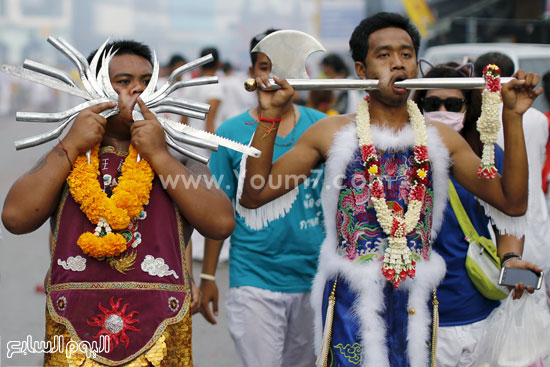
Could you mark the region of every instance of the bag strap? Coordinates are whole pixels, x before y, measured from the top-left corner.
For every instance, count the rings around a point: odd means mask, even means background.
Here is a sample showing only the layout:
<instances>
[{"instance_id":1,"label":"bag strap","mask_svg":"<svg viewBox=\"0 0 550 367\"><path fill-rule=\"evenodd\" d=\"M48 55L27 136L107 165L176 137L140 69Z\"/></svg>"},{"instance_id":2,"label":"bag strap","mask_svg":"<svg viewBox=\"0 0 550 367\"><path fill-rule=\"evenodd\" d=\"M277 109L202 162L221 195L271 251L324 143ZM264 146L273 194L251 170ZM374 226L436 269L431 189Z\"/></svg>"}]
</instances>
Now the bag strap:
<instances>
[{"instance_id":1,"label":"bag strap","mask_svg":"<svg viewBox=\"0 0 550 367\"><path fill-rule=\"evenodd\" d=\"M449 200L456 217L461 228L469 243L472 239L477 242L479 236L475 228L470 220L468 215L465 210L462 204L452 180L448 179L449 191Z\"/></svg>"}]
</instances>

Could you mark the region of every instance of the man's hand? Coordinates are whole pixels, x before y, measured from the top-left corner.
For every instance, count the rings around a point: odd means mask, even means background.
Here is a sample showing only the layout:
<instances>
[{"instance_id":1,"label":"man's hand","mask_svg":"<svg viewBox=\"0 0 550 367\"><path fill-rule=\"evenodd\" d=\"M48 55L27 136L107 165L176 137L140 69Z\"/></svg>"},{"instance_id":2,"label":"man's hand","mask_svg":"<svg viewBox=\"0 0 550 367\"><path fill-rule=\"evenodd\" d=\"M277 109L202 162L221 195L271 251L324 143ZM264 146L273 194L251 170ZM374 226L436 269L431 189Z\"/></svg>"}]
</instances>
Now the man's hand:
<instances>
[{"instance_id":1,"label":"man's hand","mask_svg":"<svg viewBox=\"0 0 550 367\"><path fill-rule=\"evenodd\" d=\"M88 108L81 111L72 125L69 131L62 141L63 146L76 155L84 153L88 151L101 142L105 131L105 127L107 123L107 119L98 114L103 111L116 106L116 102L106 102Z\"/></svg>"},{"instance_id":2,"label":"man's hand","mask_svg":"<svg viewBox=\"0 0 550 367\"><path fill-rule=\"evenodd\" d=\"M154 156L160 153L166 153L168 152L165 141L164 131L154 114L150 111L142 100L139 97L137 101L145 120L136 121L132 124L130 129L131 135L131 144L135 147L139 154L149 162L151 162Z\"/></svg>"},{"instance_id":3,"label":"man's hand","mask_svg":"<svg viewBox=\"0 0 550 367\"><path fill-rule=\"evenodd\" d=\"M194 281L191 281L191 293L192 299L190 307L191 311L192 316L193 315L200 311L201 301L201 292L199 288L197 286Z\"/></svg>"},{"instance_id":4,"label":"man's hand","mask_svg":"<svg viewBox=\"0 0 550 367\"><path fill-rule=\"evenodd\" d=\"M211 280L201 279L200 285L200 289L202 293L202 297L200 307L200 311L203 316L209 323L213 324L217 324L218 310L218 298L219 294L217 286L215 282ZM212 303L212 312L210 309L209 304Z\"/></svg>"},{"instance_id":5,"label":"man's hand","mask_svg":"<svg viewBox=\"0 0 550 367\"><path fill-rule=\"evenodd\" d=\"M502 87L502 96L504 107L504 111L513 112L519 115L523 115L532 104L537 97L543 92L542 88L535 89L539 81L539 74L527 73L526 75L523 70L519 69L513 76L517 79L509 82Z\"/></svg>"},{"instance_id":6,"label":"man's hand","mask_svg":"<svg viewBox=\"0 0 550 367\"><path fill-rule=\"evenodd\" d=\"M256 78L256 80L258 87L258 97L260 112L263 117L270 118L279 118L289 106L294 94L294 90L286 80L274 76L273 79L281 88L276 90L264 90L261 88L266 88L270 86L268 75L263 75Z\"/></svg>"},{"instance_id":7,"label":"man's hand","mask_svg":"<svg viewBox=\"0 0 550 367\"><path fill-rule=\"evenodd\" d=\"M505 267L509 268L526 269L531 270L538 273L542 272L542 268L541 268L535 264L525 260L521 260L518 258L513 258L505 262ZM519 283L514 286L513 291L514 289L513 299L519 299L522 295L526 288L523 283ZM527 291L532 294L534 291L533 287L527 287Z\"/></svg>"}]
</instances>

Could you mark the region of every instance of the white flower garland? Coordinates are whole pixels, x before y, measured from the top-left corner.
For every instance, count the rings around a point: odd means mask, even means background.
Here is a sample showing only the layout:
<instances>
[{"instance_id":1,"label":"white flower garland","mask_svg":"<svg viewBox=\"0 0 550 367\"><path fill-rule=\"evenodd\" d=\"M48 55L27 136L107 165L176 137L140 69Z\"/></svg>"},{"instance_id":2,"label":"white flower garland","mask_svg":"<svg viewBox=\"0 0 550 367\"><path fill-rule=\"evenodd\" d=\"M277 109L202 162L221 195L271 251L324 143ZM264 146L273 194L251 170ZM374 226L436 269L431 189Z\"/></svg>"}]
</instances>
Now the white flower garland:
<instances>
[{"instance_id":1,"label":"white flower garland","mask_svg":"<svg viewBox=\"0 0 550 367\"><path fill-rule=\"evenodd\" d=\"M409 193L409 204L404 216L395 215L388 207L382 181L379 175L380 167L376 150L373 143L370 125L370 118L367 101L363 100L358 104L356 121L357 125L357 134L361 148L361 152L369 180L370 195L377 215L377 219L383 230L389 238L389 244L385 251L382 271L388 280L392 281L395 287L408 276L414 279L415 269L415 262L411 260L411 252L407 244L406 235L416 227L419 221L428 177L429 164L427 152L427 135L424 117L414 102L410 100L407 101L407 109L412 127L415 132L415 139L414 158L415 169L413 180Z\"/></svg>"},{"instance_id":2,"label":"white flower garland","mask_svg":"<svg viewBox=\"0 0 550 367\"><path fill-rule=\"evenodd\" d=\"M497 140L498 132L500 128L500 114L499 105L501 100L500 69L495 64L489 64L484 68L483 72L485 80L485 88L482 93L482 102L481 113L477 123L477 129L480 134L480 139L483 144L482 158L481 159L482 162L478 170L478 176L489 179L495 178L498 171L495 165L494 146Z\"/></svg>"}]
</instances>

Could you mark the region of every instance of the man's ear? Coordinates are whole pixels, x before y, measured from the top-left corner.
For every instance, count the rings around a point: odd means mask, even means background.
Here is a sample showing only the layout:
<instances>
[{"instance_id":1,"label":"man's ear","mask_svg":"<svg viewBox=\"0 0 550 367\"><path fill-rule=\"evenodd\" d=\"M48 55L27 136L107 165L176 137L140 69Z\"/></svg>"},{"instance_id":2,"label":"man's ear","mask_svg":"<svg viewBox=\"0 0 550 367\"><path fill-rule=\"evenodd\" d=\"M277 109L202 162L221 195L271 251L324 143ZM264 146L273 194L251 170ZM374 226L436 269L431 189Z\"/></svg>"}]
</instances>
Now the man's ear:
<instances>
[{"instance_id":1,"label":"man's ear","mask_svg":"<svg viewBox=\"0 0 550 367\"><path fill-rule=\"evenodd\" d=\"M359 61L356 61L355 64L355 70L358 77L362 79L366 79L366 67L364 63Z\"/></svg>"},{"instance_id":2,"label":"man's ear","mask_svg":"<svg viewBox=\"0 0 550 367\"><path fill-rule=\"evenodd\" d=\"M253 66L249 66L249 76L252 78L254 78Z\"/></svg>"}]
</instances>

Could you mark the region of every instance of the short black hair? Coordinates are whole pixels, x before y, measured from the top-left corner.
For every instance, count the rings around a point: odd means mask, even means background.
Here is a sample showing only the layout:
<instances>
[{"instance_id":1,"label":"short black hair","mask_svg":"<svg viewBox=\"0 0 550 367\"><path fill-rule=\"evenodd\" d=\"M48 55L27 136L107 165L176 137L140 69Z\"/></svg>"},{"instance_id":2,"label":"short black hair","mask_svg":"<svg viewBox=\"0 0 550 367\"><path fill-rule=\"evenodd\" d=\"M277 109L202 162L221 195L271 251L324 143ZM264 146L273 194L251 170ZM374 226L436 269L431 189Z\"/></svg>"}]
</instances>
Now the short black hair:
<instances>
[{"instance_id":1,"label":"short black hair","mask_svg":"<svg viewBox=\"0 0 550 367\"><path fill-rule=\"evenodd\" d=\"M380 12L364 19L354 30L349 41L351 55L354 61L358 61L364 63L366 59L369 47L369 43L368 39L371 34L379 30L392 27L400 28L408 33L412 40L416 55L418 55L418 51L420 46L420 41L421 37L419 32L416 27L412 24L408 18L396 13Z\"/></svg>"},{"instance_id":2,"label":"short black hair","mask_svg":"<svg viewBox=\"0 0 550 367\"><path fill-rule=\"evenodd\" d=\"M431 69L423 76L426 78L441 78L462 77L460 78L468 77L470 73L470 70L466 70L466 67L462 66L455 62L448 62L448 63L436 65ZM422 111L422 99L427 95L427 90L421 90L416 90L413 96L413 100L419 107ZM472 89L461 89L461 91L468 107L472 105ZM468 115L468 109L465 114ZM466 115L466 120L468 117Z\"/></svg>"},{"instance_id":3,"label":"short black hair","mask_svg":"<svg viewBox=\"0 0 550 367\"><path fill-rule=\"evenodd\" d=\"M202 66L203 69L209 70L217 68L219 61L219 54L217 48L213 47L207 47L202 49L200 53L200 57L206 56L210 54L213 56L213 60L210 62Z\"/></svg>"},{"instance_id":4,"label":"short black hair","mask_svg":"<svg viewBox=\"0 0 550 367\"><path fill-rule=\"evenodd\" d=\"M489 52L483 54L478 57L474 63L474 72L477 77L482 77L485 66L489 64L494 64L498 66L501 70L501 77L509 77L513 75L515 69L514 64L511 58L505 54L498 52Z\"/></svg>"},{"instance_id":5,"label":"short black hair","mask_svg":"<svg viewBox=\"0 0 550 367\"><path fill-rule=\"evenodd\" d=\"M333 68L335 72L340 73L344 73L347 77L349 74L349 70L347 66L343 60L339 55L335 54L329 54L322 59L321 64L322 66L331 67Z\"/></svg>"},{"instance_id":6,"label":"short black hair","mask_svg":"<svg viewBox=\"0 0 550 367\"><path fill-rule=\"evenodd\" d=\"M176 54L172 55L168 63L168 66L171 68L182 62L185 63L187 62L186 58L180 54Z\"/></svg>"},{"instance_id":7,"label":"short black hair","mask_svg":"<svg viewBox=\"0 0 550 367\"><path fill-rule=\"evenodd\" d=\"M270 28L265 31L261 33L258 34L251 39L250 44L249 50L251 59L251 63L253 67L254 66L257 60L257 54L256 52L252 53L252 49L266 36L279 30L280 29Z\"/></svg>"},{"instance_id":8,"label":"short black hair","mask_svg":"<svg viewBox=\"0 0 550 367\"><path fill-rule=\"evenodd\" d=\"M231 62L227 61L222 64L222 71L225 73L231 72L233 70L233 66L232 66Z\"/></svg>"},{"instance_id":9,"label":"short black hair","mask_svg":"<svg viewBox=\"0 0 550 367\"><path fill-rule=\"evenodd\" d=\"M117 56L127 54L140 56L146 59L152 65L153 65L151 49L146 45L140 42L132 40L119 40L117 41L113 41L107 44L100 56L97 67L97 73L101 69L102 61L102 56L112 48L114 52L114 50L118 50L116 53ZM92 60L98 50L98 48L90 53L87 60L90 64Z\"/></svg>"}]
</instances>

